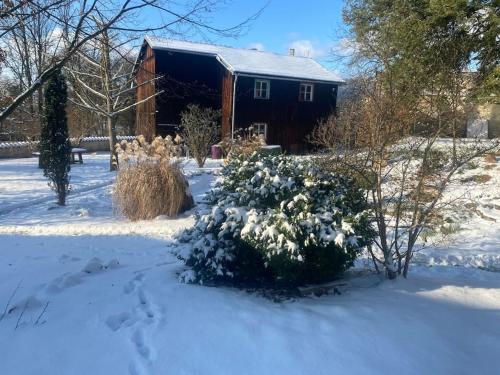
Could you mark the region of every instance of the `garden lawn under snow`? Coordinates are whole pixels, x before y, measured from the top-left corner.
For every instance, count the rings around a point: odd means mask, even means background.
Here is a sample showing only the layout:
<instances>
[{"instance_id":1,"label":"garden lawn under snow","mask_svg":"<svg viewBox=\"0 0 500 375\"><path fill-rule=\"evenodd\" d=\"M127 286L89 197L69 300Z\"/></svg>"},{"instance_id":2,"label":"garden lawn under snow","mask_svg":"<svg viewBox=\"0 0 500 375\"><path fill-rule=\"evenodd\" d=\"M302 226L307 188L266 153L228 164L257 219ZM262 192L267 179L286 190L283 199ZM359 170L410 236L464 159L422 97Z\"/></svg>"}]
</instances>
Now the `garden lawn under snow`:
<instances>
[{"instance_id":1,"label":"garden lawn under snow","mask_svg":"<svg viewBox=\"0 0 500 375\"><path fill-rule=\"evenodd\" d=\"M350 276L342 294L286 300L278 303L257 294L229 288L214 288L178 283L178 274L185 268L170 252L172 234L193 224L193 210L176 219L161 218L132 223L114 213L110 194L113 175L107 171L108 155L85 155L85 164L71 167L73 190L66 207L58 207L34 159L0 160L0 374L94 374L153 374L403 374L498 374L500 366L500 283L500 266L500 166L481 164L460 174L448 194L460 198L462 203L450 214L459 228L444 242L430 236L427 247L418 252L408 280L387 281L365 271L361 277ZM184 165L196 201L200 202L221 163L209 160L205 169L200 170L191 162ZM476 197L480 201L473 215L464 203ZM484 183L474 182L474 176L487 174L492 178Z\"/></svg>"}]
</instances>

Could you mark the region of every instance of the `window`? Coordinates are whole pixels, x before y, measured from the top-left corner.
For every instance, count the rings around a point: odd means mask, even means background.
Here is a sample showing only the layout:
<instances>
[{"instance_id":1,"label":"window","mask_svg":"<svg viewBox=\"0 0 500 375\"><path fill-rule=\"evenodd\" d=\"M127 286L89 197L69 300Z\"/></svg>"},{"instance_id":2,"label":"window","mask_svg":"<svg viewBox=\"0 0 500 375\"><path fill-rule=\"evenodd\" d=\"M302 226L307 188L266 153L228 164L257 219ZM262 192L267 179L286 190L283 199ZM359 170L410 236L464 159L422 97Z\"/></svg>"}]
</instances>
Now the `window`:
<instances>
[{"instance_id":1,"label":"window","mask_svg":"<svg viewBox=\"0 0 500 375\"><path fill-rule=\"evenodd\" d=\"M312 84L302 83L300 85L299 97L299 101L308 102L312 102L313 100L313 90L314 86Z\"/></svg>"},{"instance_id":2,"label":"window","mask_svg":"<svg viewBox=\"0 0 500 375\"><path fill-rule=\"evenodd\" d=\"M270 89L270 81L266 80L255 80L254 94L254 98L259 99L269 99Z\"/></svg>"},{"instance_id":3,"label":"window","mask_svg":"<svg viewBox=\"0 0 500 375\"><path fill-rule=\"evenodd\" d=\"M267 123L253 123L252 126L252 133L255 135L261 136L265 139L263 140L267 140Z\"/></svg>"}]
</instances>

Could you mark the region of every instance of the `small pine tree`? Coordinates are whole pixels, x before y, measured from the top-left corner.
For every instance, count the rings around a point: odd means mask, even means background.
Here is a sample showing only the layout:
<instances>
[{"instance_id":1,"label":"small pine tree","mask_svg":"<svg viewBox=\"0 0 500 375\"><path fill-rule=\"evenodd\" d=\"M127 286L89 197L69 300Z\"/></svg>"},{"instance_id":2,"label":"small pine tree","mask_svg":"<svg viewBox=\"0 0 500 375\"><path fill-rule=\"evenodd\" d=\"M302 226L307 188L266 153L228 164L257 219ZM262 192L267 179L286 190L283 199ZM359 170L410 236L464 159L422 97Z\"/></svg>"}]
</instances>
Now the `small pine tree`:
<instances>
[{"instance_id":1,"label":"small pine tree","mask_svg":"<svg viewBox=\"0 0 500 375\"><path fill-rule=\"evenodd\" d=\"M49 177L49 186L56 191L59 205L65 205L66 197L68 193L69 185L69 179L71 147L69 137L66 113L67 93L67 86L63 75L60 71L51 78L48 84L45 94L45 103L44 118L41 131L40 150L40 165L44 171L44 176Z\"/></svg>"},{"instance_id":2,"label":"small pine tree","mask_svg":"<svg viewBox=\"0 0 500 375\"><path fill-rule=\"evenodd\" d=\"M46 164L47 166L47 161L46 159L48 155L49 145L50 141L49 136L49 132L48 130L49 128L46 121L42 118L41 121L41 126L40 141L38 146L39 154L39 158L38 167L45 170Z\"/></svg>"}]
</instances>

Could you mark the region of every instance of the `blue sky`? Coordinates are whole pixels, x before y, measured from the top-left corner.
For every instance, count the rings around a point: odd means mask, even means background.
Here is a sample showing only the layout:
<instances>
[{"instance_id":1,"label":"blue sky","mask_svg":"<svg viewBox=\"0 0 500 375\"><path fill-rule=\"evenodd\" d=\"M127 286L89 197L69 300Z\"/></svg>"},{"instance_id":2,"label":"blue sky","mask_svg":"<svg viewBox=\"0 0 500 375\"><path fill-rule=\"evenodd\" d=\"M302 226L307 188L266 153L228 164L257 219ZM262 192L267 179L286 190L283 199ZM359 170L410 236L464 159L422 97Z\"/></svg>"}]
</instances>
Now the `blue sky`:
<instances>
[{"instance_id":1,"label":"blue sky","mask_svg":"<svg viewBox=\"0 0 500 375\"><path fill-rule=\"evenodd\" d=\"M253 22L247 34L236 40L227 40L238 47L245 47L252 44L262 44L265 49L276 52L286 52L291 44L298 41L308 41L314 50L309 52L315 55L324 55L323 49L327 48L338 38L342 23L342 11L343 1L339 0L271 0L258 19ZM236 22L254 13L267 4L267 0L232 0L225 9L214 16L214 24L231 24L231 18Z\"/></svg>"},{"instance_id":2,"label":"blue sky","mask_svg":"<svg viewBox=\"0 0 500 375\"><path fill-rule=\"evenodd\" d=\"M279 53L288 53L289 48L294 48L297 55L305 55L316 59L332 70L343 71L342 66L337 60L333 61L331 50L338 50L342 45L342 39L346 35L342 23L342 14L343 0L228 0L226 4L211 14L211 23L218 27L225 27L234 25L254 14L260 9L265 6L261 15L254 21L244 35L236 39L211 37L210 41L230 46L246 48L256 48ZM196 40L202 37L192 35L189 39Z\"/></svg>"}]
</instances>

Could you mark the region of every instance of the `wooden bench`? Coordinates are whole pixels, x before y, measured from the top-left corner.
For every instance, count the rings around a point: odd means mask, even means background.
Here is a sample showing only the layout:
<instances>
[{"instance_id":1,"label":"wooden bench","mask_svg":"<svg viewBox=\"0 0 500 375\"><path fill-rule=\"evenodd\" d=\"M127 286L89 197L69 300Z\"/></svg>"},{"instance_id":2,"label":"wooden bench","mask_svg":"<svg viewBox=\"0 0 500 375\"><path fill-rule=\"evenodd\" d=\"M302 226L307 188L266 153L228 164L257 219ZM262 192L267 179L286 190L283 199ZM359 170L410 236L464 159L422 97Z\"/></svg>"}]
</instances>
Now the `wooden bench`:
<instances>
[{"instance_id":1,"label":"wooden bench","mask_svg":"<svg viewBox=\"0 0 500 375\"><path fill-rule=\"evenodd\" d=\"M80 163L78 164L83 164L83 158L82 154L87 152L87 149L81 148L72 148L71 151L70 163L73 164ZM33 152L32 155L38 157L39 159L40 153L41 152ZM39 161L39 168L42 168L40 164L40 158ZM75 158L76 154L78 157L78 159Z\"/></svg>"},{"instance_id":2,"label":"wooden bench","mask_svg":"<svg viewBox=\"0 0 500 375\"><path fill-rule=\"evenodd\" d=\"M71 164L80 163L78 164L83 164L83 159L82 154L87 152L87 150L83 148L72 148L71 151ZM75 156L78 155L78 160L75 159Z\"/></svg>"},{"instance_id":3,"label":"wooden bench","mask_svg":"<svg viewBox=\"0 0 500 375\"><path fill-rule=\"evenodd\" d=\"M32 155L38 158L38 168L40 168L41 170L42 167L40 159L40 152L32 152Z\"/></svg>"}]
</instances>

